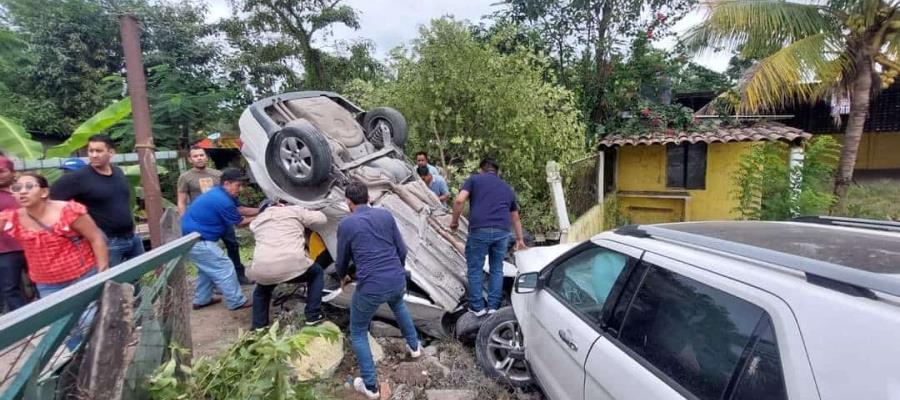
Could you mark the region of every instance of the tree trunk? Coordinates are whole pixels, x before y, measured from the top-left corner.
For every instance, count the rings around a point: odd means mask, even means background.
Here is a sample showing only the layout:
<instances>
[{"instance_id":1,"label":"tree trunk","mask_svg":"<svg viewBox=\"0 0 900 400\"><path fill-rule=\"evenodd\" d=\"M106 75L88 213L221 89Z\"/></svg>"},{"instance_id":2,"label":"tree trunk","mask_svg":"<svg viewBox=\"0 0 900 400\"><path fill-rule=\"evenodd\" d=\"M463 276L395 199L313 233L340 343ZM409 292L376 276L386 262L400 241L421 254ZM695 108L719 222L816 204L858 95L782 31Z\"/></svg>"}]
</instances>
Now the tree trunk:
<instances>
[{"instance_id":1,"label":"tree trunk","mask_svg":"<svg viewBox=\"0 0 900 400\"><path fill-rule=\"evenodd\" d=\"M850 96L850 111L844 137L840 160L835 181L834 193L837 198L834 210L842 210L845 206L845 198L852 179L860 142L869 108L872 84L872 64L864 56L862 62L858 62L858 68L852 86Z\"/></svg>"},{"instance_id":2,"label":"tree trunk","mask_svg":"<svg viewBox=\"0 0 900 400\"><path fill-rule=\"evenodd\" d=\"M597 25L597 34L595 48L595 66L596 70L594 74L596 95L596 103L590 117L593 122L597 124L603 123L606 116L605 84L609 77L608 44L609 46L608 33L612 18L613 6L613 1L604 1L602 7L600 19Z\"/></svg>"}]
</instances>

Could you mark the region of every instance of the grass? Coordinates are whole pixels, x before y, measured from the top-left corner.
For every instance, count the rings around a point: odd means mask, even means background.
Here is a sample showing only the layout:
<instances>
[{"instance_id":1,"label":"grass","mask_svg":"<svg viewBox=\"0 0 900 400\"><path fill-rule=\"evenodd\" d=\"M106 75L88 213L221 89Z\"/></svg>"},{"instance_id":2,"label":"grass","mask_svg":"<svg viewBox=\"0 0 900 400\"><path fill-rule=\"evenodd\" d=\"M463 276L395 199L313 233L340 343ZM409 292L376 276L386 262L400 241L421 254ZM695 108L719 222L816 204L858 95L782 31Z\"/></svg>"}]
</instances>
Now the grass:
<instances>
[{"instance_id":1,"label":"grass","mask_svg":"<svg viewBox=\"0 0 900 400\"><path fill-rule=\"evenodd\" d=\"M852 185L848 192L846 209L837 213L837 215L850 217L896 221L900 220L900 181L887 179Z\"/></svg>"}]
</instances>

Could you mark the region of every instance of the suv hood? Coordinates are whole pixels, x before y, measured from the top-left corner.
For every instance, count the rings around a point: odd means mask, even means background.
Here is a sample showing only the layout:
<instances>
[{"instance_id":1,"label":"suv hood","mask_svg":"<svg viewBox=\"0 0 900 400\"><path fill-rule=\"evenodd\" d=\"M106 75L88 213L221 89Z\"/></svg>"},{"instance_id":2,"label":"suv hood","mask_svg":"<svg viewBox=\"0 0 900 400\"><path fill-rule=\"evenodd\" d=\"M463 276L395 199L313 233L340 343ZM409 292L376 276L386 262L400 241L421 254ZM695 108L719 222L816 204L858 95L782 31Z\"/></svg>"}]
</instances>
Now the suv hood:
<instances>
[{"instance_id":1,"label":"suv hood","mask_svg":"<svg viewBox=\"0 0 900 400\"><path fill-rule=\"evenodd\" d=\"M564 253L578 245L580 243L568 243L551 246L535 247L520 251L515 252L516 262L516 266L519 273L539 272L548 264Z\"/></svg>"}]
</instances>

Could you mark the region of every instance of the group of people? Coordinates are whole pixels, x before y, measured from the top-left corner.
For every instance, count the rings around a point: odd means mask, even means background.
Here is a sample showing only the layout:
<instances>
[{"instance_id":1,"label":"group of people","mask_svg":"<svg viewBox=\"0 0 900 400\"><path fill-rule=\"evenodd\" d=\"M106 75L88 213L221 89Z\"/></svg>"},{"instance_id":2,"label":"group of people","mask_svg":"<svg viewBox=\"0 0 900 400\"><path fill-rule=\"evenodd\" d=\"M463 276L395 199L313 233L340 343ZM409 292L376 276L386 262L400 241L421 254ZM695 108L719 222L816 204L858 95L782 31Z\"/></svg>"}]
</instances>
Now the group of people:
<instances>
[{"instance_id":1,"label":"group of people","mask_svg":"<svg viewBox=\"0 0 900 400\"><path fill-rule=\"evenodd\" d=\"M183 234L199 233L200 239L190 250L189 257L199 269L192 307L197 310L223 301L230 311L252 307L252 329L268 326L272 294L278 283L307 283L306 324L314 325L324 321L321 304L326 269L332 262L343 287L353 274L356 284L350 308L350 342L359 362L360 376L354 380L354 388L371 399L379 398L376 371L368 341L368 329L377 309L384 304L391 308L405 338L408 352L414 359L422 354L421 344L403 299L406 292L407 275L404 267L407 250L394 217L387 210L370 206L367 185L353 180L345 188L346 201L351 213L340 221L337 232L337 249L333 258L316 232L327 222L324 213L279 201L267 201L258 208L240 206L237 197L248 180L239 170L230 168L220 171L207 167L208 159L204 149L192 147L188 157L193 168L179 176L177 194ZM78 165L77 160L62 166L69 171L51 186L43 176L28 172L17 175L12 160L0 156L0 275L3 297L9 310L17 309L27 302L21 292L20 276L24 269L43 297L143 253L142 241L135 233L128 184L122 170L110 163L116 147L106 135L95 135L88 142L89 165ZM525 248L515 193L498 175L499 165L489 158L481 161L479 173L467 178L452 203L451 229L457 229L464 204L469 201L470 212L466 250L469 311L478 317L497 311L502 299L502 264L513 232L517 249ZM445 206L451 194L445 178L428 161L427 152L416 153L417 174ZM248 225L256 240L252 265L246 269L241 262L234 226ZM482 267L486 256L489 260L488 300L483 299ZM243 295L239 285L256 281L252 302ZM218 247L221 239L228 252ZM214 287L222 294L214 297Z\"/></svg>"},{"instance_id":2,"label":"group of people","mask_svg":"<svg viewBox=\"0 0 900 400\"><path fill-rule=\"evenodd\" d=\"M134 232L135 228L130 202L129 186L123 171L110 163L116 151L113 141L106 135L96 135L89 138L88 147L89 165L72 161L62 166L66 173L51 186L46 178L33 172L25 172L17 175L14 163L8 158L0 156L0 278L2 282L2 294L7 310L14 310L27 303L22 282L22 274L24 270L42 298L143 253L142 241Z\"/></svg>"}]
</instances>

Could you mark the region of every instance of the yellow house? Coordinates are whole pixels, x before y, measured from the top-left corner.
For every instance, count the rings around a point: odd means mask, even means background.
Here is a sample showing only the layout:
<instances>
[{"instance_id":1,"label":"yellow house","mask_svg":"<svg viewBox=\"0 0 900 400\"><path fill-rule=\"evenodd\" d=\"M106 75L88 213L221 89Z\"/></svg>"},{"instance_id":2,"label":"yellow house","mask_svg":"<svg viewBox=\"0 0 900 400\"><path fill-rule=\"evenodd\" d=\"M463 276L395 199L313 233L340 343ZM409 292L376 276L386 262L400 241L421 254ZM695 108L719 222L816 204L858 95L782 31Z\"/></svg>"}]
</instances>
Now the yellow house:
<instances>
[{"instance_id":1,"label":"yellow house","mask_svg":"<svg viewBox=\"0 0 900 400\"><path fill-rule=\"evenodd\" d=\"M782 141L792 144L796 150L802 141L810 138L811 134L776 122L764 121L738 127L718 127L708 131L671 133L657 132L640 136L609 135L600 142L600 153L606 161L599 163L607 169L601 175L617 196L620 210L630 222L640 224L685 221L736 219L737 200L733 198L734 188L733 173L738 169L740 157L748 152L754 144L764 141Z\"/></svg>"}]
</instances>

